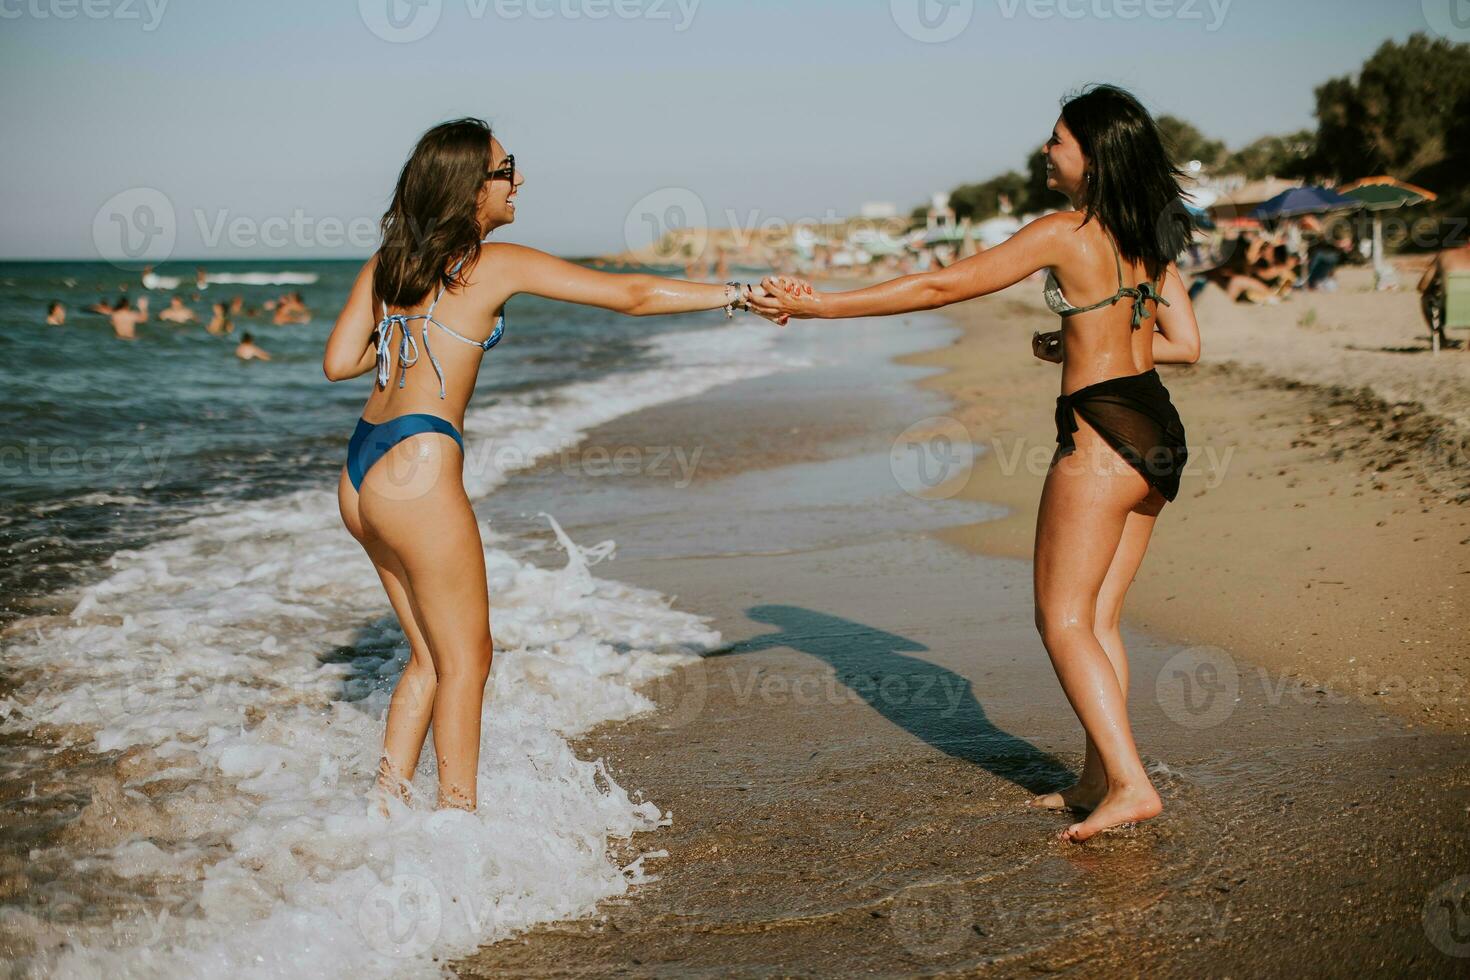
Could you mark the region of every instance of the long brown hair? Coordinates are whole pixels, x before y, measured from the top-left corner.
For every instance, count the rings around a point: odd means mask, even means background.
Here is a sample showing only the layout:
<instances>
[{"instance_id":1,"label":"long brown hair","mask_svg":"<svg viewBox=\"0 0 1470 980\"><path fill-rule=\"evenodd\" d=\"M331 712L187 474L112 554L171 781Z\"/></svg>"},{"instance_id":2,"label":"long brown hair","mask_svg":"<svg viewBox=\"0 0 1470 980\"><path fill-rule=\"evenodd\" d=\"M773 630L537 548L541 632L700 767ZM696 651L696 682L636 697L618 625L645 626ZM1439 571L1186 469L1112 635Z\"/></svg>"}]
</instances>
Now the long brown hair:
<instances>
[{"instance_id":1,"label":"long brown hair","mask_svg":"<svg viewBox=\"0 0 1470 980\"><path fill-rule=\"evenodd\" d=\"M452 288L465 285L464 273L449 274L450 261L463 257L468 267L478 258L481 235L477 214L479 196L490 161L491 127L481 118L462 118L435 126L422 135L400 173L390 206L381 219L382 242L373 278L374 297L392 306L413 306L438 287Z\"/></svg>"}]
</instances>

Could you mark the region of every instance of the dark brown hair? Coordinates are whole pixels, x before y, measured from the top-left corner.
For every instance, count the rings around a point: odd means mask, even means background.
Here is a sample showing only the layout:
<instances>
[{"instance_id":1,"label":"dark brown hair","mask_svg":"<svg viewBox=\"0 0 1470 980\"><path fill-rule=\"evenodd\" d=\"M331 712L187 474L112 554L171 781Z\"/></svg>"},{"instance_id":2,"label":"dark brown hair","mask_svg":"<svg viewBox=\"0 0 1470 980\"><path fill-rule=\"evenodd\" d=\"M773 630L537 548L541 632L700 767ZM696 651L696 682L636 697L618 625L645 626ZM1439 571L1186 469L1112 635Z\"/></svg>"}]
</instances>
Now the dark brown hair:
<instances>
[{"instance_id":1,"label":"dark brown hair","mask_svg":"<svg viewBox=\"0 0 1470 980\"><path fill-rule=\"evenodd\" d=\"M482 118L463 118L439 124L422 135L400 173L390 206L381 219L382 240L373 279L374 298L393 306L414 306L439 285L449 288L464 285L463 273L449 274L450 263L464 257L467 267L478 258L481 235L477 214L479 195L489 167L491 128Z\"/></svg>"},{"instance_id":2,"label":"dark brown hair","mask_svg":"<svg viewBox=\"0 0 1470 980\"><path fill-rule=\"evenodd\" d=\"M1096 85L1063 102L1061 116L1092 166L1082 207L1087 221L1095 218L1115 239L1122 257L1143 264L1152 278L1157 279L1189 244L1195 224L1182 199L1179 180L1183 175L1172 163L1155 120L1133 95L1112 85Z\"/></svg>"}]
</instances>

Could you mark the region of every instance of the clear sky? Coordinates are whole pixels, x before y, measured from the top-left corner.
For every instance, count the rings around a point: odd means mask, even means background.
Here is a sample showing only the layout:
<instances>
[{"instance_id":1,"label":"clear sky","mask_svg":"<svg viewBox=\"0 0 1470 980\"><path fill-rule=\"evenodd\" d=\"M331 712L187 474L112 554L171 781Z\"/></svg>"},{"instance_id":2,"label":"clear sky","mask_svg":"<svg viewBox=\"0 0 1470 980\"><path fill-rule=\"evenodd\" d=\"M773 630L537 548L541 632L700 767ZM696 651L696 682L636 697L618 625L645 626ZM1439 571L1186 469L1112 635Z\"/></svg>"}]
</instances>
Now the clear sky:
<instances>
[{"instance_id":1,"label":"clear sky","mask_svg":"<svg viewBox=\"0 0 1470 980\"><path fill-rule=\"evenodd\" d=\"M671 204L704 210L710 224L746 223L852 213L866 200L892 201L905 211L937 191L1017 167L1050 130L1061 95L1093 80L1123 84L1157 113L1175 113L1234 148L1261 135L1312 126L1313 86L1354 70L1385 40L1433 29L1433 0L748 0L0 0L0 75L8 95L0 106L3 225L0 258L96 258L108 200L151 187L172 207L176 234L171 257L328 257L368 253L362 230L381 215L398 170L418 134L437 121L465 114L488 118L527 176L517 222L502 237L566 254L620 250L650 212L667 219Z\"/></svg>"}]
</instances>

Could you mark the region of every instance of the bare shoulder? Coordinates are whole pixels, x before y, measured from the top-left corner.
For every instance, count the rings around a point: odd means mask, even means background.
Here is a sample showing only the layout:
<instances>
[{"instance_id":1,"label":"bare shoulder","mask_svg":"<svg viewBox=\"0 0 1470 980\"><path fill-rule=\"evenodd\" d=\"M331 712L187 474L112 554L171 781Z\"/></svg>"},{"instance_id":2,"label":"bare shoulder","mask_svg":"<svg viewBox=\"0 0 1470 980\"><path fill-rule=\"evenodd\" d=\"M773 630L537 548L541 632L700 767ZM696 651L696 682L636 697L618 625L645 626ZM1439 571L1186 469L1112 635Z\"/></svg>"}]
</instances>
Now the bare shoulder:
<instances>
[{"instance_id":1,"label":"bare shoulder","mask_svg":"<svg viewBox=\"0 0 1470 980\"><path fill-rule=\"evenodd\" d=\"M1073 210L1054 212L1037 219L1026 225L1028 229L1034 228L1038 233L1061 239L1078 232L1087 224L1087 217L1081 212Z\"/></svg>"}]
</instances>

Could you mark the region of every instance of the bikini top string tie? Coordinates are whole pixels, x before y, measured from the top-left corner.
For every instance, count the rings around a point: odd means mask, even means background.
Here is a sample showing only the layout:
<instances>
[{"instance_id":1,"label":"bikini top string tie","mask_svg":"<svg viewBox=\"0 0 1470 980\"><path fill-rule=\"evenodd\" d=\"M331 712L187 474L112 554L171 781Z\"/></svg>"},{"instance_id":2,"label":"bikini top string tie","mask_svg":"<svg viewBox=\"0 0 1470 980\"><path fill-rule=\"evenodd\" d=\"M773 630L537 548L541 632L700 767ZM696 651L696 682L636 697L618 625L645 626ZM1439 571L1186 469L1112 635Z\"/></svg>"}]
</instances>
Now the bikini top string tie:
<instances>
[{"instance_id":1,"label":"bikini top string tie","mask_svg":"<svg viewBox=\"0 0 1470 980\"><path fill-rule=\"evenodd\" d=\"M1133 289L1124 289L1119 291L1134 298L1131 326L1136 330L1141 324L1143 320L1154 315L1146 306L1149 300L1167 306L1172 305L1160 294L1153 282L1143 282Z\"/></svg>"},{"instance_id":2,"label":"bikini top string tie","mask_svg":"<svg viewBox=\"0 0 1470 980\"><path fill-rule=\"evenodd\" d=\"M388 314L386 303L383 303L383 316L378 325L379 337L376 355L378 387L386 387L389 376L389 352L392 348L395 327L399 330L397 355L400 366L405 369L416 363L419 357L417 345L412 336L408 321L413 318L400 314ZM399 388L403 387L405 379L404 371L400 371Z\"/></svg>"}]
</instances>

